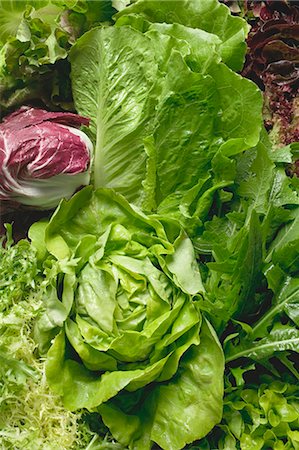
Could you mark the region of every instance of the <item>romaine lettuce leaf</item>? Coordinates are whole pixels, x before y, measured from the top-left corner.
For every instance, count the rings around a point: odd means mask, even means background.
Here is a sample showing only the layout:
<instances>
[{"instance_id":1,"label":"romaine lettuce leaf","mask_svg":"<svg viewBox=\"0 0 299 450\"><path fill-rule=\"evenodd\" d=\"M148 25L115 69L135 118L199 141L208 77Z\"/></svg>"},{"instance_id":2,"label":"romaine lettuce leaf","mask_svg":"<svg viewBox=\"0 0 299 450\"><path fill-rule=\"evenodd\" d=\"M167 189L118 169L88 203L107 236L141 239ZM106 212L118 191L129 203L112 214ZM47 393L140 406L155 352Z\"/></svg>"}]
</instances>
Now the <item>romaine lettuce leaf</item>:
<instances>
[{"instance_id":1,"label":"romaine lettuce leaf","mask_svg":"<svg viewBox=\"0 0 299 450\"><path fill-rule=\"evenodd\" d=\"M241 69L244 63L246 48L245 41L249 28L248 24L243 19L231 15L229 9L216 0L206 0L202 1L194 0L178 0L164 1L159 3L156 1L140 0L123 9L114 17L119 20L125 23L128 15L140 15L151 22L166 23L170 24L175 23L181 24L188 27L202 29L219 37L221 41L220 48L221 57L226 64L231 68L236 71Z\"/></svg>"},{"instance_id":2,"label":"romaine lettuce leaf","mask_svg":"<svg viewBox=\"0 0 299 450\"><path fill-rule=\"evenodd\" d=\"M205 34L197 36L198 43L197 52L182 37L190 32L187 28L179 25L151 27L144 33L125 25L117 27L94 29L84 35L73 47L70 53L73 90L76 107L80 113L91 118L91 137L96 143L94 170L94 183L96 187L111 187L121 193L130 201L150 211L155 211L162 202L172 202L171 212L177 213L183 195L186 201L187 216L195 212L201 186L200 182L210 174L211 180L204 186L204 190L211 189L203 215L207 214L215 191L230 184L231 180L218 180L214 184L211 169L211 161L218 151L227 158L258 143L261 124L261 94L254 85L233 72L224 64L219 62L217 51L217 39L207 39ZM198 56L200 46L206 51L206 47L210 46L216 61L201 65Z\"/></svg>"}]
</instances>

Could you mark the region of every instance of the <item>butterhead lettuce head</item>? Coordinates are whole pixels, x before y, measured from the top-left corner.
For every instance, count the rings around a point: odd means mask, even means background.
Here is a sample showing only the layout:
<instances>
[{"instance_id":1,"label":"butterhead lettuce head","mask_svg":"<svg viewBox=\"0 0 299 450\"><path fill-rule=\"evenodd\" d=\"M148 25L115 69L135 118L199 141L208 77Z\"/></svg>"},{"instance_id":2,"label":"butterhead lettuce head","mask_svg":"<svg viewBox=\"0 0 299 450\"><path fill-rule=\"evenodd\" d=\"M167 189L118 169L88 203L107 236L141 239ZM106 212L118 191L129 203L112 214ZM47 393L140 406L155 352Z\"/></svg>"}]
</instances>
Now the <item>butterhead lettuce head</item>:
<instances>
[{"instance_id":1,"label":"butterhead lettuce head","mask_svg":"<svg viewBox=\"0 0 299 450\"><path fill-rule=\"evenodd\" d=\"M91 411L98 411L116 439L124 445L137 449L149 449L154 441L164 449L178 449L189 443L206 435L221 418L223 387L223 355L215 333L200 311L199 303L204 291L191 242L176 221L156 216L147 216L132 206L120 195L109 189L99 189L95 192L86 187L68 201L63 201L48 223L35 224L29 234L44 262L46 309L37 324L36 335L42 353L47 353L46 372L49 384L63 399L65 406L70 409L86 408Z\"/></svg>"}]
</instances>

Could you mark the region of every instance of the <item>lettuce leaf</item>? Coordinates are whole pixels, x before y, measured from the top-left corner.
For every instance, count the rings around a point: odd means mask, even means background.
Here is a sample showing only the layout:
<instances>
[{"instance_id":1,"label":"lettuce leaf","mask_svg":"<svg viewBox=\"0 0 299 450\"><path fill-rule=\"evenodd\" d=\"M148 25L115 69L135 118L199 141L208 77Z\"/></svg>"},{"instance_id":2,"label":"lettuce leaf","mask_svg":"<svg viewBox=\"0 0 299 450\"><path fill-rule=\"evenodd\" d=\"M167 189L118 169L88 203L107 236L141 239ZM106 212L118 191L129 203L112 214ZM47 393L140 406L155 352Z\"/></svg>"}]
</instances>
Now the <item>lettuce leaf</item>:
<instances>
[{"instance_id":1,"label":"lettuce leaf","mask_svg":"<svg viewBox=\"0 0 299 450\"><path fill-rule=\"evenodd\" d=\"M213 34L219 37L221 41L220 48L220 53L223 61L232 69L236 71L240 70L244 64L246 50L245 39L249 30L248 24L242 19L231 15L229 9L215 0L197 1L198 0L178 1L164 1L158 4L156 1L139 0L116 14L115 18L125 22L128 15L140 15L150 22L166 23L170 24L175 23L196 29L200 29Z\"/></svg>"},{"instance_id":2,"label":"lettuce leaf","mask_svg":"<svg viewBox=\"0 0 299 450\"><path fill-rule=\"evenodd\" d=\"M184 357L177 378L172 382L162 385L158 391L151 392L145 397L142 409L137 415L131 416L129 423L121 412L112 404L103 405L100 409L104 421L120 443L128 444L128 427L136 421L131 441L136 449L145 449L149 438L162 448L167 449L183 449L187 443L191 443L199 437L207 434L216 416L220 421L222 413L217 400L221 395L223 375L214 364L212 360L221 358L222 350L218 343L213 330L208 322L204 320L200 334L200 346L195 348ZM140 434L141 427L145 430Z\"/></svg>"},{"instance_id":3,"label":"lettuce leaf","mask_svg":"<svg viewBox=\"0 0 299 450\"><path fill-rule=\"evenodd\" d=\"M291 382L283 382L272 377L262 377L258 387L249 382L246 386L242 386L238 388L229 388L224 403L224 410L223 421L221 427L218 431L218 441L216 445L220 448L228 448L232 450L242 449L243 450L262 449L269 448L278 450L287 448L296 449L298 445L298 434L299 430L298 411L298 388L296 384Z\"/></svg>"},{"instance_id":4,"label":"lettuce leaf","mask_svg":"<svg viewBox=\"0 0 299 450\"><path fill-rule=\"evenodd\" d=\"M222 406L224 361L222 349L211 325L201 314L198 305L204 290L191 242L178 223L170 218L146 215L126 201L124 197L110 189L98 189L84 188L68 201L63 201L48 223L36 224L30 231L33 245L42 256L45 281L45 308L36 325L35 334L40 350L46 357L46 375L50 387L62 397L65 407L71 410L84 408L99 413L112 434L121 444L138 449L150 449L154 441L163 448L180 449L186 444L205 436L221 418ZM176 432L178 420L178 411L184 412L180 425L180 433ZM42 245L39 241L44 236Z\"/></svg>"},{"instance_id":5,"label":"lettuce leaf","mask_svg":"<svg viewBox=\"0 0 299 450\"><path fill-rule=\"evenodd\" d=\"M110 20L115 10L109 0L98 2L86 0L38 0L26 0L22 1L14 0L0 0L0 41L1 45L0 56L0 95L1 116L13 107L22 105L26 102L41 102L52 109L59 107L67 109L73 109L69 72L69 65L66 60L70 48L77 38L91 27Z\"/></svg>"},{"instance_id":6,"label":"lettuce leaf","mask_svg":"<svg viewBox=\"0 0 299 450\"><path fill-rule=\"evenodd\" d=\"M231 178L214 180L219 174L212 173L211 160L219 152L218 158L228 158L258 143L261 121L261 94L254 85L233 72L224 64L219 62L220 56L217 52L217 38L203 32L196 35L197 45L189 44L183 37L196 34L191 29L181 25L160 26L154 24L144 33L126 25L92 30L79 39L70 52L73 91L76 107L80 113L91 118L91 137L95 141L94 182L95 187L110 187L121 193L130 201L149 211L155 211L161 206L160 212L192 218L202 219L196 210L197 206L205 218L213 199L214 193L232 182ZM210 59L208 64L202 64L198 55L201 47L206 55L208 45L215 59ZM205 204L198 205L198 199L207 190ZM185 201L185 213L179 206Z\"/></svg>"}]
</instances>

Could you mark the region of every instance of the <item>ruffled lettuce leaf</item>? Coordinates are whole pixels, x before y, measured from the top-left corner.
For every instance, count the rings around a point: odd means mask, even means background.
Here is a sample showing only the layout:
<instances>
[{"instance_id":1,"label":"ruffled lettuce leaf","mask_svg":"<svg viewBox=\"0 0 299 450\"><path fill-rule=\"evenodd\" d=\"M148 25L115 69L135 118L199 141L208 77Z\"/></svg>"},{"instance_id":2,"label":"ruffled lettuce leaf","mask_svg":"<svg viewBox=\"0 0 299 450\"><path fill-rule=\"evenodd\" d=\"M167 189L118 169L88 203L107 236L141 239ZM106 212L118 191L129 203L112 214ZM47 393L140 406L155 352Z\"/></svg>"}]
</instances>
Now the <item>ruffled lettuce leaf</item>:
<instances>
[{"instance_id":1,"label":"ruffled lettuce leaf","mask_svg":"<svg viewBox=\"0 0 299 450\"><path fill-rule=\"evenodd\" d=\"M237 388L228 387L224 402L224 407L222 424L210 439L211 446L206 448L220 448L234 450L241 449L246 450L270 448L276 450L288 448L295 450L298 446L299 429L298 412L298 388L296 383L291 381L287 382L271 377L264 377L259 380L258 386L250 382Z\"/></svg>"},{"instance_id":2,"label":"ruffled lettuce leaf","mask_svg":"<svg viewBox=\"0 0 299 450\"><path fill-rule=\"evenodd\" d=\"M153 22L172 24L179 24L196 29L201 29L218 36L221 41L220 46L220 53L223 61L231 68L236 71L241 69L244 63L246 48L245 39L249 30L248 24L242 18L232 16L228 8L220 3L216 0L211 0L199 1L195 0L181 1L165 1L161 2L144 0L139 0L120 11L115 17L122 22L127 22L127 16L140 15L148 21Z\"/></svg>"},{"instance_id":3,"label":"ruffled lettuce leaf","mask_svg":"<svg viewBox=\"0 0 299 450\"><path fill-rule=\"evenodd\" d=\"M97 2L86 0L51 0L30 1L4 0L0 2L0 95L1 115L11 108L29 102L43 103L53 109L59 107L67 109L73 109L69 72L69 65L66 60L70 48L77 38L91 27L110 20L115 11L110 1Z\"/></svg>"}]
</instances>

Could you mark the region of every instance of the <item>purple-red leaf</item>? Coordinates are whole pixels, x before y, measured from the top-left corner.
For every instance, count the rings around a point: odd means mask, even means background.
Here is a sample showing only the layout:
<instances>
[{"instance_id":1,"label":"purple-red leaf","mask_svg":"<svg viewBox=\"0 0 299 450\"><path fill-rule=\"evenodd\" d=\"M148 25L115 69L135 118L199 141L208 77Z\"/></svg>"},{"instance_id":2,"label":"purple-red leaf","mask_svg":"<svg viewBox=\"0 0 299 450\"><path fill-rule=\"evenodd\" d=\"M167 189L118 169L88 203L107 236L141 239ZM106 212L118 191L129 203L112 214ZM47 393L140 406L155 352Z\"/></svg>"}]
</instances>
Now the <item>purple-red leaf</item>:
<instances>
[{"instance_id":1,"label":"purple-red leaf","mask_svg":"<svg viewBox=\"0 0 299 450\"><path fill-rule=\"evenodd\" d=\"M81 185L89 184L89 170L92 147L91 140L78 128L82 125L89 126L89 120L76 114L60 112L50 112L40 109L24 107L6 117L0 125L0 199L41 208L51 208L56 206L62 197L70 197Z\"/></svg>"}]
</instances>

